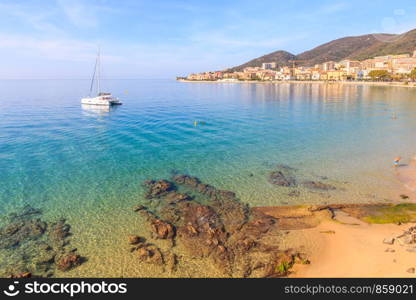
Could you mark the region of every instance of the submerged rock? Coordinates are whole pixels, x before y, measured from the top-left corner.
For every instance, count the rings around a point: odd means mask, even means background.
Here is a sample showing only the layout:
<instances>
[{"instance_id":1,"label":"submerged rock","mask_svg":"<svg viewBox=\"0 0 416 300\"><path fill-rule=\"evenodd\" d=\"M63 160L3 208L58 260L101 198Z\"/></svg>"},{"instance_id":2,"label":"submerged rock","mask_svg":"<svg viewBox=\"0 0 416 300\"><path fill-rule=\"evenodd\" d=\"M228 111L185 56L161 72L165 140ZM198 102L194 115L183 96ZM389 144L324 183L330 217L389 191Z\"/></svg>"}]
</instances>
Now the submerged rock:
<instances>
[{"instance_id":1,"label":"submerged rock","mask_svg":"<svg viewBox=\"0 0 416 300\"><path fill-rule=\"evenodd\" d=\"M154 239L171 239L174 244L179 244L193 259L209 259L214 267L221 271L224 275L240 277L268 277L281 276L287 273L294 261L292 256L274 246L271 246L261 240L269 234L273 236L278 229L274 218L249 209L247 205L241 203L234 192L225 190L219 190L212 186L203 183L196 177L175 173L172 179L174 184L164 180L145 182L149 188L145 197L152 200L151 205L152 209L140 207L139 213L146 221ZM131 250L137 254L140 261L164 266L169 270L175 269L177 262L177 257L171 250L164 252L153 244L139 243ZM154 189L156 182L163 183L164 188ZM177 186L181 188L181 193L176 191ZM182 190L186 190L192 193L192 197L187 193Z\"/></svg>"},{"instance_id":2,"label":"submerged rock","mask_svg":"<svg viewBox=\"0 0 416 300\"><path fill-rule=\"evenodd\" d=\"M306 187L312 189L327 191L332 190L336 190L336 187L332 185L317 181L306 181L302 184Z\"/></svg>"},{"instance_id":3,"label":"submerged rock","mask_svg":"<svg viewBox=\"0 0 416 300\"><path fill-rule=\"evenodd\" d=\"M27 206L20 212L10 214L8 223L3 226L0 230L0 251L4 251L9 260L2 262L2 270L0 270L0 277L14 276L15 277L24 274L30 274L36 277L48 277L53 276L56 269L66 269L65 264L70 264L72 268L80 264L83 260L78 260L78 254L76 254L76 250L68 252L66 248L69 245L70 227L63 218L55 222L47 222L39 218L41 211ZM64 258L66 254L66 261Z\"/></svg>"},{"instance_id":4,"label":"submerged rock","mask_svg":"<svg viewBox=\"0 0 416 300\"><path fill-rule=\"evenodd\" d=\"M20 245L30 240L34 240L38 238L44 234L47 228L47 223L46 223L39 219L29 219L25 220L21 220L10 223L0 230L0 248L6 249L18 247Z\"/></svg>"},{"instance_id":5,"label":"submerged rock","mask_svg":"<svg viewBox=\"0 0 416 300\"><path fill-rule=\"evenodd\" d=\"M29 272L21 272L23 273L16 274L12 274L8 277L11 278L19 279L22 278L31 278L32 276L33 275Z\"/></svg>"},{"instance_id":6,"label":"submerged rock","mask_svg":"<svg viewBox=\"0 0 416 300\"><path fill-rule=\"evenodd\" d=\"M58 269L62 271L67 271L72 269L82 264L83 260L83 259L80 255L72 253L67 253L57 258L56 262L55 262Z\"/></svg>"},{"instance_id":7,"label":"submerged rock","mask_svg":"<svg viewBox=\"0 0 416 300\"><path fill-rule=\"evenodd\" d=\"M196 187L197 187L200 182L198 178L187 175L182 174L178 174L173 177L173 181L179 184L190 186L195 188Z\"/></svg>"},{"instance_id":8,"label":"submerged rock","mask_svg":"<svg viewBox=\"0 0 416 300\"><path fill-rule=\"evenodd\" d=\"M160 180L156 181L150 180L151 181L147 181L144 183L148 190L147 189L146 195L145 197L149 199L161 196L165 194L173 188L173 184L165 180Z\"/></svg>"},{"instance_id":9,"label":"submerged rock","mask_svg":"<svg viewBox=\"0 0 416 300\"><path fill-rule=\"evenodd\" d=\"M189 195L185 194L179 193L176 191L171 191L165 196L165 200L168 204L172 204L184 201L188 201L192 199L191 198Z\"/></svg>"},{"instance_id":10,"label":"submerged rock","mask_svg":"<svg viewBox=\"0 0 416 300\"><path fill-rule=\"evenodd\" d=\"M293 197L298 197L300 196L300 192L296 190L294 190L290 192L289 191L288 196Z\"/></svg>"},{"instance_id":11,"label":"submerged rock","mask_svg":"<svg viewBox=\"0 0 416 300\"><path fill-rule=\"evenodd\" d=\"M128 238L128 243L131 245L136 245L144 241L144 239L139 236L135 235L129 235Z\"/></svg>"},{"instance_id":12,"label":"submerged rock","mask_svg":"<svg viewBox=\"0 0 416 300\"><path fill-rule=\"evenodd\" d=\"M139 212L139 211L147 209L146 208L146 207L142 205L137 205L133 207L133 211L135 212Z\"/></svg>"},{"instance_id":13,"label":"submerged rock","mask_svg":"<svg viewBox=\"0 0 416 300\"><path fill-rule=\"evenodd\" d=\"M296 180L295 178L289 175L285 175L282 171L274 171L269 174L269 182L274 185L282 186L287 187L292 187L297 185Z\"/></svg>"},{"instance_id":14,"label":"submerged rock","mask_svg":"<svg viewBox=\"0 0 416 300\"><path fill-rule=\"evenodd\" d=\"M136 250L136 254L139 260L142 262L163 266L164 264L164 260L163 255L160 249L157 247L153 245L149 244L144 244L144 245Z\"/></svg>"},{"instance_id":15,"label":"submerged rock","mask_svg":"<svg viewBox=\"0 0 416 300\"><path fill-rule=\"evenodd\" d=\"M159 219L153 219L151 225L153 232L158 239L171 239L174 237L175 233L175 228L170 224Z\"/></svg>"},{"instance_id":16,"label":"submerged rock","mask_svg":"<svg viewBox=\"0 0 416 300\"><path fill-rule=\"evenodd\" d=\"M66 238L69 237L70 233L70 225L66 223L67 222L63 219L62 219L57 222L51 224L49 230L48 234L48 238L52 245L53 245L58 248L61 248L65 246L66 242Z\"/></svg>"}]
</instances>

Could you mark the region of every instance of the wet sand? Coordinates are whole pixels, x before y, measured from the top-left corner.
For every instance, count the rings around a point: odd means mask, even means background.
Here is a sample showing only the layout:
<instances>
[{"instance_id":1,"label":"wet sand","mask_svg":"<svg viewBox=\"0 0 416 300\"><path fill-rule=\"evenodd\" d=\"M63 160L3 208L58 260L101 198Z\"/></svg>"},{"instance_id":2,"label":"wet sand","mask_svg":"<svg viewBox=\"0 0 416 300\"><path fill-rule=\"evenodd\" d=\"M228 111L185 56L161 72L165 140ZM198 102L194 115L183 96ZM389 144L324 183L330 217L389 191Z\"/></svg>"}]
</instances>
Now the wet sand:
<instances>
[{"instance_id":1,"label":"wet sand","mask_svg":"<svg viewBox=\"0 0 416 300\"><path fill-rule=\"evenodd\" d=\"M398 236L411 225L381 224L367 224L354 218L348 217L352 225L339 223L335 221L327 220L315 228L296 231L291 231L286 242L295 246L301 241L311 262L311 265L295 265L289 277L415 277L415 273L409 273L408 269L416 267L416 253L407 251L407 248L396 243L392 245L383 243L383 240L391 236Z\"/></svg>"}]
</instances>

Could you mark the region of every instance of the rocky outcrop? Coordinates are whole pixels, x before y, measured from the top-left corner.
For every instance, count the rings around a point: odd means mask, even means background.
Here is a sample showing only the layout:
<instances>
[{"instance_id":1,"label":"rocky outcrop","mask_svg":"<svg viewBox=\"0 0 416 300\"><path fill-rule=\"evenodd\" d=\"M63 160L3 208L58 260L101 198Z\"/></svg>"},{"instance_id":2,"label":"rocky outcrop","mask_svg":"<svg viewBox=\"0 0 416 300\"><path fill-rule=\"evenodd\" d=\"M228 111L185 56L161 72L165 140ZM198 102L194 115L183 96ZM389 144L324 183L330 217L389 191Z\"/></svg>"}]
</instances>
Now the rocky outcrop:
<instances>
[{"instance_id":1,"label":"rocky outcrop","mask_svg":"<svg viewBox=\"0 0 416 300\"><path fill-rule=\"evenodd\" d=\"M171 239L174 237L175 233L175 228L170 224L159 219L153 219L151 225L151 226L155 237L159 239Z\"/></svg>"},{"instance_id":2,"label":"rocky outcrop","mask_svg":"<svg viewBox=\"0 0 416 300\"><path fill-rule=\"evenodd\" d=\"M271 277L282 276L286 274L295 261L296 253L287 250L283 251L263 240L268 235L274 236L279 234L279 230L276 226L276 219L251 209L240 201L233 191L221 190L201 182L198 178L183 174L175 174L171 182L166 180L148 181L145 184L147 188L145 198L149 201L147 206L136 206L133 210L140 214L148 225L150 236L157 244L159 240L172 240L171 248L166 251L161 250L157 245L135 239L129 238L129 243L136 245L130 250L138 256L141 262L160 265L169 270L175 270L179 262L174 251L175 244L185 249L189 256L202 262L207 259L220 271L226 276L239 277Z\"/></svg>"},{"instance_id":3,"label":"rocky outcrop","mask_svg":"<svg viewBox=\"0 0 416 300\"><path fill-rule=\"evenodd\" d=\"M0 277L6 277L21 278L28 275L35 277L48 277L53 276L56 270L67 271L83 263L84 259L77 253L76 249L71 249L69 239L71 226L62 218L56 222L47 222L41 218L42 212L31 207L27 206L18 213L9 214L6 224L0 230L0 250L8 257L7 261L0 261Z\"/></svg>"}]
</instances>

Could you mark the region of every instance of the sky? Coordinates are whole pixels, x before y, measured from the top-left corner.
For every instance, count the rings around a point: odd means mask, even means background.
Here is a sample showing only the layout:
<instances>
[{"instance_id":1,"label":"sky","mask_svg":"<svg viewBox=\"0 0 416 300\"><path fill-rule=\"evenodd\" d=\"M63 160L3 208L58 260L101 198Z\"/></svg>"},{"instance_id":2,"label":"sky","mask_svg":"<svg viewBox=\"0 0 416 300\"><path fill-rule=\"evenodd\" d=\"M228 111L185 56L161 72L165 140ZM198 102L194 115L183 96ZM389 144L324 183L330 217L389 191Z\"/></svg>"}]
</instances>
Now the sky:
<instances>
[{"instance_id":1,"label":"sky","mask_svg":"<svg viewBox=\"0 0 416 300\"><path fill-rule=\"evenodd\" d=\"M144 0L0 0L0 79L87 78L91 75L98 46L102 53L103 78L170 78L194 72L225 69L277 50L284 50L297 54L334 39L346 36L383 32L390 33L401 33L416 28L416 1L412 0L313 0L255 0L228 1Z\"/></svg>"}]
</instances>

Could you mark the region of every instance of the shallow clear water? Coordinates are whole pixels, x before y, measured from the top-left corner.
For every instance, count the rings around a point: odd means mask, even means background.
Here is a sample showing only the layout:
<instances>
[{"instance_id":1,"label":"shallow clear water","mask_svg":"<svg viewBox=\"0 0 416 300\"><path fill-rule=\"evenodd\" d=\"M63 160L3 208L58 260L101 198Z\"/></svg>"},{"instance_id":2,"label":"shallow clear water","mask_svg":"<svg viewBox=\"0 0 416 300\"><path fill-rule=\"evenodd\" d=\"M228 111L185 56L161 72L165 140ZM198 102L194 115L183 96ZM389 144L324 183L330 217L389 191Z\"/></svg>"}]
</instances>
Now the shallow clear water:
<instances>
[{"instance_id":1,"label":"shallow clear water","mask_svg":"<svg viewBox=\"0 0 416 300\"><path fill-rule=\"evenodd\" d=\"M124 105L107 111L80 106L80 99L88 89L89 82L82 80L9 80L0 82L0 213L4 214L27 204L43 209L49 219L64 215L72 225L74 233L73 242L90 258L89 262L70 273L74 275L129 276L148 274L130 266L127 258L117 252L126 235L140 229L140 225L130 208L142 200L142 181L152 178L168 178L173 170L191 174L210 184L235 191L241 200L252 205L273 205L336 202L394 201L400 199L399 195L407 192L396 179L392 165L393 158L399 155L406 160L416 153L416 91L410 88L327 84L237 84L185 83L168 80L109 80L104 82L104 87L123 100ZM339 189L325 193L301 189L298 197L287 196L292 189L271 186L267 180L267 175L278 163L298 168L298 176L304 179L319 180L323 176ZM102 265L103 256L106 264Z\"/></svg>"}]
</instances>

